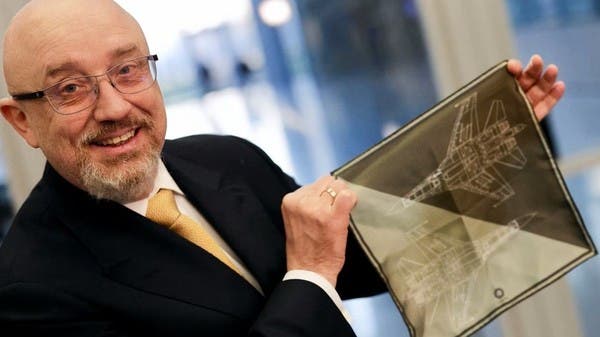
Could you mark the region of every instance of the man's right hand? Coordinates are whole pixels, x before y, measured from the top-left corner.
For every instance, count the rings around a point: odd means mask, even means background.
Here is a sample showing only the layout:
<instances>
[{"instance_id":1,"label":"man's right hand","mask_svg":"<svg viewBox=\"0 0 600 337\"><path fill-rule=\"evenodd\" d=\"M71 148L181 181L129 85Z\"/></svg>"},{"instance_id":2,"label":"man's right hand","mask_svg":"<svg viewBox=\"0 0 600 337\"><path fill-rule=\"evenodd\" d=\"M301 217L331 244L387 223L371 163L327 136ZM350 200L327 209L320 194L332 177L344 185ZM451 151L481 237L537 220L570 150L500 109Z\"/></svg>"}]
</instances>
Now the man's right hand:
<instances>
[{"instance_id":1,"label":"man's right hand","mask_svg":"<svg viewBox=\"0 0 600 337\"><path fill-rule=\"evenodd\" d=\"M356 203L357 199L356 194L348 188L345 183L330 176L324 176L312 184L303 187L285 196L281 205L286 234L286 246L287 266L288 270L308 270L319 274L324 277L335 287L338 275L344 263L350 212ZM330 188L332 192L326 192Z\"/></svg>"}]
</instances>

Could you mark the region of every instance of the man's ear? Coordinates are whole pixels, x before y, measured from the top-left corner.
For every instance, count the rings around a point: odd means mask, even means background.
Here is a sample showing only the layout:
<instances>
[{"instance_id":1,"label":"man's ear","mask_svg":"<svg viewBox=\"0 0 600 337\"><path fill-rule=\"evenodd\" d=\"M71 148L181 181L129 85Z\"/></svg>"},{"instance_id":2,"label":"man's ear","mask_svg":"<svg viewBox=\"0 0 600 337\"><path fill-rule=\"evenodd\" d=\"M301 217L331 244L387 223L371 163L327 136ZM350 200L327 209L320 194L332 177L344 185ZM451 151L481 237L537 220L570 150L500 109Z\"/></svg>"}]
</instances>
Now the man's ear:
<instances>
[{"instance_id":1,"label":"man's ear","mask_svg":"<svg viewBox=\"0 0 600 337\"><path fill-rule=\"evenodd\" d=\"M38 148L39 144L36 136L32 128L31 122L26 114L13 98L0 98L0 111L4 117L29 145L34 148Z\"/></svg>"}]
</instances>

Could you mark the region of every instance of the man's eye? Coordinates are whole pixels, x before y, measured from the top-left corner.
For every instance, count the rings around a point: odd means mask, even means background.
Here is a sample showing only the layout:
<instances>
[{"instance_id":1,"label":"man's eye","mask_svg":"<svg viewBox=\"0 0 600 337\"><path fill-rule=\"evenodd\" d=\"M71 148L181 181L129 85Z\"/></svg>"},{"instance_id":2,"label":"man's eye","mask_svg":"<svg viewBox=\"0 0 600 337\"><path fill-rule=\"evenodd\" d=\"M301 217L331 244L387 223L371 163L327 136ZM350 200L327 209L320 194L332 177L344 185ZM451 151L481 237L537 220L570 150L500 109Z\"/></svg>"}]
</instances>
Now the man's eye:
<instances>
[{"instance_id":1,"label":"man's eye","mask_svg":"<svg viewBox=\"0 0 600 337\"><path fill-rule=\"evenodd\" d=\"M60 88L59 92L62 94L66 95L73 94L80 90L80 86L75 83L64 83Z\"/></svg>"},{"instance_id":2,"label":"man's eye","mask_svg":"<svg viewBox=\"0 0 600 337\"><path fill-rule=\"evenodd\" d=\"M135 71L135 66L128 64L129 65L125 65L120 68L118 74L121 75L126 75L131 73Z\"/></svg>"}]
</instances>

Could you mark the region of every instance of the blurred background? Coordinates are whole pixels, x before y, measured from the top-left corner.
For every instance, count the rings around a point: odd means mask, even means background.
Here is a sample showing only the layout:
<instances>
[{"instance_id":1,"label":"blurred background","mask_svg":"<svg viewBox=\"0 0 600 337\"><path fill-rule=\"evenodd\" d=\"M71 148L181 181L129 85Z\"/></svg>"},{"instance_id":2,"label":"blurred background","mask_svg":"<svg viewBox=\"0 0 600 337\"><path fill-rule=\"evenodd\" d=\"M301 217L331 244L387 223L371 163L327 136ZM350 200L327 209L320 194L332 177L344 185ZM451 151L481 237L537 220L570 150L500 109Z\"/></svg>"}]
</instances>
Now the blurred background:
<instances>
[{"instance_id":1,"label":"blurred background","mask_svg":"<svg viewBox=\"0 0 600 337\"><path fill-rule=\"evenodd\" d=\"M515 56L526 63L533 53L540 53L547 62L559 64L561 79L567 83L567 94L548 119L545 126L569 188L595 241L600 241L600 115L594 110L600 107L600 67L595 65L600 55L600 0L244 0L152 1L118 0L120 4L137 18L146 33L152 53L159 54L158 78L166 100L169 123L166 137L173 138L200 133L234 134L249 139L264 149L280 166L300 183L306 183L340 166L501 60ZM517 306L476 334L480 337L543 336L595 337L600 329L600 321L594 313L600 304L600 260L594 258L539 294ZM40 176L44 161L39 152L29 149L4 122L0 128L0 240L8 228L13 214ZM387 294L377 297L346 302L359 337L409 336L400 315ZM3 33L12 15L27 1L22 0L3 0L0 6L0 27ZM7 94L3 81L0 85L0 95Z\"/></svg>"}]
</instances>

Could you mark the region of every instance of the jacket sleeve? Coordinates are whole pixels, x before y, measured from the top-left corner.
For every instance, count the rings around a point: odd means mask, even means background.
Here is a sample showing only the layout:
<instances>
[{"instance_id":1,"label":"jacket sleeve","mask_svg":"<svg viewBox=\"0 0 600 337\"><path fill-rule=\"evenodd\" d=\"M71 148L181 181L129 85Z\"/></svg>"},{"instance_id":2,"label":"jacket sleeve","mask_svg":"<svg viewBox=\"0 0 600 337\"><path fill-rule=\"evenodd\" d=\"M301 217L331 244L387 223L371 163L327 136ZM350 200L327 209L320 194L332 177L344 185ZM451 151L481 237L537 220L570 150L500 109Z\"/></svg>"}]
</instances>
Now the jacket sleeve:
<instances>
[{"instance_id":1,"label":"jacket sleeve","mask_svg":"<svg viewBox=\"0 0 600 337\"><path fill-rule=\"evenodd\" d=\"M296 337L305 336L326 337L330 336L343 337L350 337L355 335L351 327L339 310L323 290L308 281L298 280L288 280L281 283L270 296L263 310L250 331L249 336L256 337L269 337L274 336Z\"/></svg>"}]
</instances>

